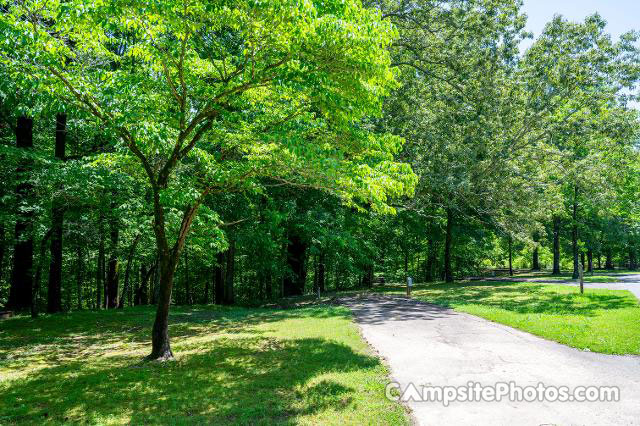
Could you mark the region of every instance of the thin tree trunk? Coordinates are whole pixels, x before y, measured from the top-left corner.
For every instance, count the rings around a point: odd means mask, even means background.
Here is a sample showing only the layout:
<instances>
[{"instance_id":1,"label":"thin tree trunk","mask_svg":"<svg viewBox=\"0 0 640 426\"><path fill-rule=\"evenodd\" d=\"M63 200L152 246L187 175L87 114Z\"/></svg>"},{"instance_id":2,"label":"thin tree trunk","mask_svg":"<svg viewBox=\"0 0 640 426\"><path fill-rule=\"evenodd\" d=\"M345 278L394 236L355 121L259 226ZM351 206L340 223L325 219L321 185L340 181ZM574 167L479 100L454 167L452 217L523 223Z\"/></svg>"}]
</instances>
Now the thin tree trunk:
<instances>
[{"instance_id":1,"label":"thin tree trunk","mask_svg":"<svg viewBox=\"0 0 640 426\"><path fill-rule=\"evenodd\" d=\"M32 286L33 290L33 294L31 306L31 316L35 318L38 316L38 301L40 286L42 266L44 262L46 255L46 250L47 244L52 234L52 229L49 229L43 237L41 241L40 246L38 261L36 268L33 284Z\"/></svg>"},{"instance_id":2,"label":"thin tree trunk","mask_svg":"<svg viewBox=\"0 0 640 426\"><path fill-rule=\"evenodd\" d=\"M82 291L83 283L84 265L82 253L82 247L79 243L76 246L77 261L76 266L76 274L77 296L77 309L80 310L82 309L82 303L83 302Z\"/></svg>"},{"instance_id":3,"label":"thin tree trunk","mask_svg":"<svg viewBox=\"0 0 640 426\"><path fill-rule=\"evenodd\" d=\"M578 247L578 225L577 220L578 204L577 206L578 198L578 188L576 185L574 188L573 212L572 219L572 243L573 265L573 271L572 278L576 280L579 276L579 272L578 268L579 264Z\"/></svg>"},{"instance_id":4,"label":"thin tree trunk","mask_svg":"<svg viewBox=\"0 0 640 426\"><path fill-rule=\"evenodd\" d=\"M30 308L32 304L33 294L33 214L31 206L33 199L33 186L30 181L31 177L32 161L27 158L22 158L16 170L19 181L16 190L17 219L15 225L15 240L9 297L7 305L9 309L21 310ZM26 153L33 148L33 119L22 116L17 119L16 136L16 147Z\"/></svg>"},{"instance_id":5,"label":"thin tree trunk","mask_svg":"<svg viewBox=\"0 0 640 426\"><path fill-rule=\"evenodd\" d=\"M265 275L265 293L267 300L271 300L273 296L272 282L272 278L271 271L267 271Z\"/></svg>"},{"instance_id":6,"label":"thin tree trunk","mask_svg":"<svg viewBox=\"0 0 640 426\"><path fill-rule=\"evenodd\" d=\"M173 247L169 247L166 235L164 211L160 201L159 187L154 187L154 230L159 258L160 279L158 291L158 303L152 333L152 353L145 359L162 361L174 358L170 346L168 328L168 317L172 294L175 270L185 243L186 238L199 205L197 204L191 206L184 212L177 239Z\"/></svg>"},{"instance_id":7,"label":"thin tree trunk","mask_svg":"<svg viewBox=\"0 0 640 426\"><path fill-rule=\"evenodd\" d=\"M605 254L605 269L609 270L613 270L614 268L612 257L612 250L609 248L607 248Z\"/></svg>"},{"instance_id":8,"label":"thin tree trunk","mask_svg":"<svg viewBox=\"0 0 640 426\"><path fill-rule=\"evenodd\" d=\"M446 236L445 239L444 266L445 282L450 283L454 282L453 275L451 258L452 252L452 237L453 217L453 213L450 207L447 211Z\"/></svg>"},{"instance_id":9,"label":"thin tree trunk","mask_svg":"<svg viewBox=\"0 0 640 426\"><path fill-rule=\"evenodd\" d=\"M554 216L553 221L553 270L552 275L561 275L560 264L560 225L561 225L559 216Z\"/></svg>"},{"instance_id":10,"label":"thin tree trunk","mask_svg":"<svg viewBox=\"0 0 640 426\"><path fill-rule=\"evenodd\" d=\"M232 305L235 300L234 290L234 286L235 258L235 240L232 238L229 243L229 247L226 254L225 286L224 297L223 304L228 305Z\"/></svg>"},{"instance_id":11,"label":"thin tree trunk","mask_svg":"<svg viewBox=\"0 0 640 426\"><path fill-rule=\"evenodd\" d=\"M157 268L157 263L152 264L147 270L144 265L141 265L140 270L140 282L134 298L134 305L145 305L149 302L148 298L149 294L149 283L150 279Z\"/></svg>"},{"instance_id":12,"label":"thin tree trunk","mask_svg":"<svg viewBox=\"0 0 640 426\"><path fill-rule=\"evenodd\" d=\"M102 295L104 292L106 296L105 271L105 252L104 229L104 216L102 211L99 216L99 222L98 226L99 240L98 254L97 265L96 280L97 298L97 309L101 309L103 305L102 304Z\"/></svg>"},{"instance_id":13,"label":"thin tree trunk","mask_svg":"<svg viewBox=\"0 0 640 426\"><path fill-rule=\"evenodd\" d=\"M151 304L156 305L158 302L159 295L160 279L160 270L159 266L153 269L153 274L151 284L150 294ZM160 258L158 255L156 258L156 265L160 264Z\"/></svg>"},{"instance_id":14,"label":"thin tree trunk","mask_svg":"<svg viewBox=\"0 0 640 426\"><path fill-rule=\"evenodd\" d=\"M113 211L116 206L115 201L112 201L111 207L112 209L112 215L110 221L110 250L108 266L107 283L107 308L116 308L118 304L119 269L118 245L119 243L119 224L116 216Z\"/></svg>"},{"instance_id":15,"label":"thin tree trunk","mask_svg":"<svg viewBox=\"0 0 640 426\"><path fill-rule=\"evenodd\" d=\"M203 300L203 304L209 304L209 296L210 280L206 278L205 282L204 295Z\"/></svg>"},{"instance_id":16,"label":"thin tree trunk","mask_svg":"<svg viewBox=\"0 0 640 426\"><path fill-rule=\"evenodd\" d=\"M512 254L512 237L513 236L509 235L508 240L508 255L509 271L509 275L512 276L513 276Z\"/></svg>"},{"instance_id":17,"label":"thin tree trunk","mask_svg":"<svg viewBox=\"0 0 640 426\"><path fill-rule=\"evenodd\" d=\"M593 252L590 248L587 253L588 264L588 268L587 272L592 273L593 273Z\"/></svg>"},{"instance_id":18,"label":"thin tree trunk","mask_svg":"<svg viewBox=\"0 0 640 426\"><path fill-rule=\"evenodd\" d=\"M225 256L225 252L219 252L216 256L216 264L214 267L214 303L217 305L222 305L224 301L224 272Z\"/></svg>"},{"instance_id":19,"label":"thin tree trunk","mask_svg":"<svg viewBox=\"0 0 640 426\"><path fill-rule=\"evenodd\" d=\"M287 263L290 273L286 275L284 283L284 296L295 296L303 294L306 279L305 268L305 264L307 245L300 236L293 234L289 236L289 241L287 247Z\"/></svg>"},{"instance_id":20,"label":"thin tree trunk","mask_svg":"<svg viewBox=\"0 0 640 426\"><path fill-rule=\"evenodd\" d=\"M0 223L0 282L1 284L4 270L4 265L5 245L6 242L5 237L5 228L4 223Z\"/></svg>"},{"instance_id":21,"label":"thin tree trunk","mask_svg":"<svg viewBox=\"0 0 640 426\"><path fill-rule=\"evenodd\" d=\"M132 263L137 245L141 237L140 233L136 235L130 247L129 252L127 258L127 262L125 272L122 296L119 300L118 304L118 308L121 309L124 307L124 296L129 290L130 275Z\"/></svg>"},{"instance_id":22,"label":"thin tree trunk","mask_svg":"<svg viewBox=\"0 0 640 426\"><path fill-rule=\"evenodd\" d=\"M635 250L630 245L629 250L629 269L633 271L637 269L637 264Z\"/></svg>"},{"instance_id":23,"label":"thin tree trunk","mask_svg":"<svg viewBox=\"0 0 640 426\"><path fill-rule=\"evenodd\" d=\"M190 305L194 304L193 303L191 288L191 283L189 273L188 251L186 246L185 245L184 254L185 277L186 300L186 304Z\"/></svg>"},{"instance_id":24,"label":"thin tree trunk","mask_svg":"<svg viewBox=\"0 0 640 426\"><path fill-rule=\"evenodd\" d=\"M428 254L426 266L425 271L425 282L432 282L435 278L435 268L437 260L436 245L435 241L431 236L428 240Z\"/></svg>"},{"instance_id":25,"label":"thin tree trunk","mask_svg":"<svg viewBox=\"0 0 640 426\"><path fill-rule=\"evenodd\" d=\"M409 255L408 254L408 250L403 250L403 254L404 258L403 259L404 277L404 281L406 282L409 276L408 267L408 259Z\"/></svg>"},{"instance_id":26,"label":"thin tree trunk","mask_svg":"<svg viewBox=\"0 0 640 426\"><path fill-rule=\"evenodd\" d=\"M539 246L538 244L539 240L539 236L537 232L534 232L533 236L534 246L532 256L532 271L538 271L542 268L540 268L539 259Z\"/></svg>"},{"instance_id":27,"label":"thin tree trunk","mask_svg":"<svg viewBox=\"0 0 640 426\"><path fill-rule=\"evenodd\" d=\"M318 270L318 287L320 291L321 292L325 292L326 282L326 256L323 252L319 257Z\"/></svg>"},{"instance_id":28,"label":"thin tree trunk","mask_svg":"<svg viewBox=\"0 0 640 426\"><path fill-rule=\"evenodd\" d=\"M150 360L157 360L162 361L172 359L173 355L170 346L168 331L168 316L171 300L171 295L175 270L177 263L177 256L171 255L167 252L163 252L160 256L160 270L159 297L154 324L152 330L152 353L146 358Z\"/></svg>"},{"instance_id":29,"label":"thin tree trunk","mask_svg":"<svg viewBox=\"0 0 640 426\"><path fill-rule=\"evenodd\" d=\"M48 293L48 299L47 312L52 313L61 311L62 272L63 250L64 203L59 195L54 197L52 205L52 232L50 250L51 255L49 272ZM66 122L67 118L66 114L57 114L56 121L55 158L62 162L65 158L66 138ZM61 186L57 188L61 192L64 188Z\"/></svg>"}]
</instances>

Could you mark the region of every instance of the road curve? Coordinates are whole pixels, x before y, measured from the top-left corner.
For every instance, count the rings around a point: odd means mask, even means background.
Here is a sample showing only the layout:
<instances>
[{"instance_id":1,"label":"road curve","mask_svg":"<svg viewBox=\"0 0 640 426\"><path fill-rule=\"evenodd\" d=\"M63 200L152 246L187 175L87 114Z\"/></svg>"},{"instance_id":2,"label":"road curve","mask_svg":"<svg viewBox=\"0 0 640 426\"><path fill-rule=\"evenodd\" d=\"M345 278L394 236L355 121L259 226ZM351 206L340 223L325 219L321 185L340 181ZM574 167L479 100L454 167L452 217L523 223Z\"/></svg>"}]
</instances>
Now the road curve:
<instances>
[{"instance_id":1,"label":"road curve","mask_svg":"<svg viewBox=\"0 0 640 426\"><path fill-rule=\"evenodd\" d=\"M503 400L499 402L453 402L446 407L440 402L408 402L416 422L422 425L540 425L544 424L573 425L623 425L640 424L640 356L613 356L582 351L540 338L524 332L470 315L405 298L373 295L364 295L342 300L352 311L365 339L387 362L391 369L392 379L404 389L411 383L415 386L467 386L471 382L488 386L512 382L521 387L535 386L541 383L547 386L566 386L572 389L578 386L617 386L620 390L620 402L522 402Z\"/></svg>"}]
</instances>

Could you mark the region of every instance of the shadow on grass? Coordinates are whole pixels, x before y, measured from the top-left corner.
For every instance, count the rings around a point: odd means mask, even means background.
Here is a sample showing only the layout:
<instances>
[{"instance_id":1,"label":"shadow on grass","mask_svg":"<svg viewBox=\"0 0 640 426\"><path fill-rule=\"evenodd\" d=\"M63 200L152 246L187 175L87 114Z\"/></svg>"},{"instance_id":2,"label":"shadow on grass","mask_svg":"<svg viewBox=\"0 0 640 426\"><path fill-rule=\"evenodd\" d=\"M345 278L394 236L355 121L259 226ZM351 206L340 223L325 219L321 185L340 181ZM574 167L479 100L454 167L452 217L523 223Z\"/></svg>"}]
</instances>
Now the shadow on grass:
<instances>
[{"instance_id":1,"label":"shadow on grass","mask_svg":"<svg viewBox=\"0 0 640 426\"><path fill-rule=\"evenodd\" d=\"M64 314L44 315L34 319L27 316L20 316L0 322L0 362L6 357L8 349L14 351L36 345L53 345L57 351L70 356L83 355L89 347L93 355L100 355L101 350L105 353L112 350L107 346L125 341L132 343L149 343L154 309L151 305L120 310L98 311L81 311ZM228 334L241 333L259 333L250 327L257 324L279 321L289 318L298 318L305 317L318 318L337 317L350 318L348 312L333 308L316 308L283 310L265 309L249 309L208 305L189 307L173 306L170 315L170 335L174 343L182 338L201 334L205 329L207 333L223 332Z\"/></svg>"},{"instance_id":2,"label":"shadow on grass","mask_svg":"<svg viewBox=\"0 0 640 426\"><path fill-rule=\"evenodd\" d=\"M339 412L353 402L356 390L332 379L331 373L361 372L381 367L377 358L355 352L348 345L320 338L287 339L282 340L267 336L250 326L294 318L350 317L344 308L309 309L278 311L203 306L188 310L178 308L171 316L172 341L179 345L178 361L165 363L141 363L139 356L108 347L113 343L133 342L144 348L148 345L148 331L153 317L151 308L133 308L122 313L78 313L38 319L18 318L9 322L0 335L0 344L6 348L13 344L10 367L21 369L20 355L25 363L46 361L51 366L32 371L25 377L0 384L2 395L0 424L53 422L165 424L294 424L297 416L317 413L329 409ZM223 333L213 340L180 343L180 337L206 335ZM82 354L92 357L87 362ZM46 326L46 333L39 333Z\"/></svg>"},{"instance_id":3,"label":"shadow on grass","mask_svg":"<svg viewBox=\"0 0 640 426\"><path fill-rule=\"evenodd\" d=\"M178 361L164 364L134 364L127 367L111 368L101 362L99 367L78 362L41 370L27 379L12 384L4 393L3 399L12 405L5 408L0 422L33 423L48 420L53 422L76 421L99 423L124 417L124 421L136 424L155 423L172 424L176 423L253 424L294 423L295 416L311 414L331 407L338 410L350 404L352 389L330 380L324 380L302 389L307 381L320 374L332 372L345 372L376 367L380 362L372 357L355 353L348 346L325 340L312 338L287 341L279 341L262 337L218 340L209 351L202 353L186 355Z\"/></svg>"},{"instance_id":4,"label":"shadow on grass","mask_svg":"<svg viewBox=\"0 0 640 426\"><path fill-rule=\"evenodd\" d=\"M526 314L582 315L589 316L594 316L598 310L611 310L637 306L637 302L625 295L617 295L608 293L589 291L584 294L579 294L576 289L568 289L561 291L552 291L548 285L541 284L498 282L475 282L471 283L424 285L414 287L413 296L424 301L447 307L455 307L461 305L474 304L503 309L509 311ZM376 292L398 292L402 288L393 286L377 287Z\"/></svg>"}]
</instances>

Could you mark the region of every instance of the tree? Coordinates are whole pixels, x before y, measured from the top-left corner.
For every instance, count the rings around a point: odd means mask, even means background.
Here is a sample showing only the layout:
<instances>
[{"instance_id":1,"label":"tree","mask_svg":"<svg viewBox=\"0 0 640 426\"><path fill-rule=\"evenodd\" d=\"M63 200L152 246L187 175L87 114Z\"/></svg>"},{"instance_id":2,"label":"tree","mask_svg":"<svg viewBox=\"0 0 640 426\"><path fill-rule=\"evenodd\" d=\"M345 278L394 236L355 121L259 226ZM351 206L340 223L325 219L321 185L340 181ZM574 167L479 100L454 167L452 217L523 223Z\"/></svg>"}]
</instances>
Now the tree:
<instances>
[{"instance_id":1,"label":"tree","mask_svg":"<svg viewBox=\"0 0 640 426\"><path fill-rule=\"evenodd\" d=\"M393 29L374 12L361 7L356 1L312 3L272 1L253 3L237 1L225 8L205 2L168 1L152 5L124 4L117 2L95 3L80 1L52 3L40 8L34 1L11 6L1 19L10 29L2 45L3 59L26 68L41 79L41 87L90 113L103 127L119 137L119 162L128 167L134 157L140 170L128 169L146 180L152 195L154 221L153 226L159 258L160 281L158 307L153 329L151 359L172 359L168 333L168 317L175 268L195 216L208 194L256 188L263 176L289 184L315 186L340 194L347 204L356 206L360 200L382 211L393 211L387 204L389 198L410 194L415 180L408 166L392 161L401 141L397 138L372 133L357 123L360 119L379 110L380 98L393 85L389 58L384 49L393 37Z\"/></svg>"},{"instance_id":2,"label":"tree","mask_svg":"<svg viewBox=\"0 0 640 426\"><path fill-rule=\"evenodd\" d=\"M30 181L32 165L32 161L29 157L29 150L33 148L33 120L25 116L20 116L17 121L17 125L15 129L16 141L16 147L25 151L16 172L19 181L16 192L16 198L18 210L15 228L15 241L9 298L7 306L14 309L25 309L32 306L33 260L33 214L32 210L33 196L33 186Z\"/></svg>"}]
</instances>

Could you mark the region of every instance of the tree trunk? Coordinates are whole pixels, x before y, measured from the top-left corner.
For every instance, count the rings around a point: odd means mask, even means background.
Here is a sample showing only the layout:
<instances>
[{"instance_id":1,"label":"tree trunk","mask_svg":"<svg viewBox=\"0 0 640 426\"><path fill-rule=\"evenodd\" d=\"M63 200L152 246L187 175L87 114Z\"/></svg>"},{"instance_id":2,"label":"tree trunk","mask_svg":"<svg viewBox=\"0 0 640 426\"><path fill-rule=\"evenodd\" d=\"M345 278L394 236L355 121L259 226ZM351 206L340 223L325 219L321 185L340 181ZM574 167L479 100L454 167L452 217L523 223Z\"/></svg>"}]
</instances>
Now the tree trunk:
<instances>
[{"instance_id":1,"label":"tree trunk","mask_svg":"<svg viewBox=\"0 0 640 426\"><path fill-rule=\"evenodd\" d=\"M630 245L629 250L629 269L633 271L635 271L637 268L637 263L635 250Z\"/></svg>"},{"instance_id":2,"label":"tree trunk","mask_svg":"<svg viewBox=\"0 0 640 426\"><path fill-rule=\"evenodd\" d=\"M79 243L76 246L77 263L76 264L76 274L77 296L77 309L80 310L82 309L82 303L83 302L82 291L83 283L84 265L82 253L82 247Z\"/></svg>"},{"instance_id":3,"label":"tree trunk","mask_svg":"<svg viewBox=\"0 0 640 426\"><path fill-rule=\"evenodd\" d=\"M584 252L581 252L580 255L580 262L582 266L584 272L586 269L586 261L585 256L586 256Z\"/></svg>"},{"instance_id":4,"label":"tree trunk","mask_svg":"<svg viewBox=\"0 0 640 426\"><path fill-rule=\"evenodd\" d=\"M605 269L610 270L614 270L614 267L612 259L612 250L609 248L608 248L605 253L606 258L605 263Z\"/></svg>"},{"instance_id":5,"label":"tree trunk","mask_svg":"<svg viewBox=\"0 0 640 426\"><path fill-rule=\"evenodd\" d=\"M214 303L217 305L222 305L224 300L224 274L225 252L219 252L216 256L216 264L214 268Z\"/></svg>"},{"instance_id":6,"label":"tree trunk","mask_svg":"<svg viewBox=\"0 0 640 426\"><path fill-rule=\"evenodd\" d=\"M107 281L107 308L116 308L118 304L117 302L118 298L119 270L118 245L119 241L119 226L117 218L113 212L112 214L110 224L110 250L108 266ZM115 202L112 202L112 211L116 207Z\"/></svg>"},{"instance_id":7,"label":"tree trunk","mask_svg":"<svg viewBox=\"0 0 640 426\"><path fill-rule=\"evenodd\" d=\"M267 299L267 300L271 300L273 296L272 279L271 271L267 271L265 277L265 295Z\"/></svg>"},{"instance_id":8,"label":"tree trunk","mask_svg":"<svg viewBox=\"0 0 640 426\"><path fill-rule=\"evenodd\" d=\"M317 285L320 292L325 292L326 282L326 256L323 252L319 257L318 268L318 281Z\"/></svg>"},{"instance_id":9,"label":"tree trunk","mask_svg":"<svg viewBox=\"0 0 640 426\"><path fill-rule=\"evenodd\" d=\"M105 252L104 229L104 216L102 211L99 216L99 222L98 226L99 240L98 254L97 265L96 282L97 294L97 309L101 309L103 307L102 300L102 294L106 294L105 271Z\"/></svg>"},{"instance_id":10,"label":"tree trunk","mask_svg":"<svg viewBox=\"0 0 640 426\"><path fill-rule=\"evenodd\" d=\"M52 206L52 232L50 250L51 255L49 272L48 293L48 299L47 312L52 313L61 311L62 272L63 250L64 203L60 195L54 195ZM65 158L66 138L66 122L67 118L66 114L57 114L56 121L55 158L62 162ZM59 186L57 191L62 191L63 187Z\"/></svg>"},{"instance_id":11,"label":"tree trunk","mask_svg":"<svg viewBox=\"0 0 640 426\"><path fill-rule=\"evenodd\" d=\"M445 280L448 284L454 282L453 275L451 258L452 252L452 234L453 218L453 214L451 209L447 209L447 213L446 234L445 241L444 264L444 270Z\"/></svg>"},{"instance_id":12,"label":"tree trunk","mask_svg":"<svg viewBox=\"0 0 640 426\"><path fill-rule=\"evenodd\" d=\"M226 254L225 286L223 304L228 305L234 304L235 299L234 290L235 256L235 240L231 239L229 243L229 247Z\"/></svg>"},{"instance_id":13,"label":"tree trunk","mask_svg":"<svg viewBox=\"0 0 640 426\"><path fill-rule=\"evenodd\" d=\"M365 273L363 277L363 286L366 288L372 288L373 286L374 266L373 264L369 264L366 268Z\"/></svg>"},{"instance_id":14,"label":"tree trunk","mask_svg":"<svg viewBox=\"0 0 640 426\"><path fill-rule=\"evenodd\" d=\"M140 283L138 288L135 293L134 301L134 305L145 305L149 302L148 298L149 292L149 281L157 267L157 263L152 265L147 269L146 269L144 265L141 265L140 270Z\"/></svg>"},{"instance_id":15,"label":"tree trunk","mask_svg":"<svg viewBox=\"0 0 640 426\"><path fill-rule=\"evenodd\" d=\"M52 234L52 229L49 229L41 241L40 246L38 261L32 286L33 290L33 294L31 306L31 316L35 318L38 316L38 299L40 287L41 275L42 270L42 266L44 262L46 254L46 250L47 244Z\"/></svg>"},{"instance_id":16,"label":"tree trunk","mask_svg":"<svg viewBox=\"0 0 640 426\"><path fill-rule=\"evenodd\" d=\"M590 248L587 253L588 264L588 268L587 272L592 273L593 273L593 252Z\"/></svg>"},{"instance_id":17,"label":"tree trunk","mask_svg":"<svg viewBox=\"0 0 640 426\"><path fill-rule=\"evenodd\" d=\"M533 236L534 246L532 256L532 271L540 271L539 256L539 236L537 232L534 232Z\"/></svg>"},{"instance_id":18,"label":"tree trunk","mask_svg":"<svg viewBox=\"0 0 640 426\"><path fill-rule=\"evenodd\" d=\"M160 257L160 274L159 293L157 309L152 331L152 352L146 359L162 361L173 359L173 354L170 347L168 328L168 316L171 300L171 295L175 270L178 259L176 255L171 255L167 252L163 251Z\"/></svg>"},{"instance_id":19,"label":"tree trunk","mask_svg":"<svg viewBox=\"0 0 640 426\"><path fill-rule=\"evenodd\" d=\"M578 193L578 188L576 185L574 188L573 212L572 219L572 243L573 265L573 271L572 278L576 280L579 276L578 263L579 265L578 246L578 230L577 215L578 207L577 203Z\"/></svg>"},{"instance_id":20,"label":"tree trunk","mask_svg":"<svg viewBox=\"0 0 640 426\"><path fill-rule=\"evenodd\" d=\"M289 274L285 277L284 284L284 297L302 295L304 292L304 288L306 280L305 267L305 261L307 246L305 242L297 234L290 235L287 247L287 262L289 269Z\"/></svg>"},{"instance_id":21,"label":"tree trunk","mask_svg":"<svg viewBox=\"0 0 640 426\"><path fill-rule=\"evenodd\" d=\"M509 271L509 275L512 276L513 276L512 254L512 237L513 236L509 235L508 240L508 257Z\"/></svg>"},{"instance_id":22,"label":"tree trunk","mask_svg":"<svg viewBox=\"0 0 640 426\"><path fill-rule=\"evenodd\" d=\"M167 240L165 224L164 209L160 201L160 188L154 186L154 233L156 237L156 244L159 258L160 280L158 288L158 303L152 333L152 353L145 359L162 361L174 358L170 347L168 329L168 317L171 300L174 276L177 265L188 233L198 208L199 204L192 205L185 210L175 244L170 248Z\"/></svg>"},{"instance_id":23,"label":"tree trunk","mask_svg":"<svg viewBox=\"0 0 640 426\"><path fill-rule=\"evenodd\" d=\"M554 216L553 219L553 270L552 275L561 275L560 264L560 226L561 224L559 216Z\"/></svg>"},{"instance_id":24,"label":"tree trunk","mask_svg":"<svg viewBox=\"0 0 640 426\"><path fill-rule=\"evenodd\" d=\"M158 302L159 293L159 289L160 283L159 284L160 273L158 265L160 261L160 257L156 255L156 266L153 271L152 279L150 285L150 300L151 304L156 305Z\"/></svg>"},{"instance_id":25,"label":"tree trunk","mask_svg":"<svg viewBox=\"0 0 640 426\"><path fill-rule=\"evenodd\" d=\"M431 236L428 240L428 254L425 273L425 282L432 282L435 278L435 270L437 259L436 244L434 239Z\"/></svg>"},{"instance_id":26,"label":"tree trunk","mask_svg":"<svg viewBox=\"0 0 640 426\"><path fill-rule=\"evenodd\" d=\"M191 305L193 304L193 301L191 289L191 285L189 273L188 251L186 247L185 246L184 252L184 256L185 278L186 300L186 304Z\"/></svg>"},{"instance_id":27,"label":"tree trunk","mask_svg":"<svg viewBox=\"0 0 640 426\"><path fill-rule=\"evenodd\" d=\"M11 275L10 291L7 308L17 310L29 309L32 305L33 291L32 287L33 283L33 213L31 207L33 199L33 186L30 181L32 165L32 160L22 158L19 163L16 172L19 182L16 189L17 218L15 225L15 242ZM33 119L22 116L17 119L16 136L16 147L26 152L33 148Z\"/></svg>"},{"instance_id":28,"label":"tree trunk","mask_svg":"<svg viewBox=\"0 0 640 426\"><path fill-rule=\"evenodd\" d=\"M406 282L409 276L408 269L408 256L409 258L408 252L407 250L403 250L404 259L403 260L404 277L404 281Z\"/></svg>"},{"instance_id":29,"label":"tree trunk","mask_svg":"<svg viewBox=\"0 0 640 426\"><path fill-rule=\"evenodd\" d=\"M3 275L4 267L5 244L6 241L5 238L5 228L4 223L0 223L0 282L1 284ZM1 292L0 294L0 298L2 296Z\"/></svg>"},{"instance_id":30,"label":"tree trunk","mask_svg":"<svg viewBox=\"0 0 640 426\"><path fill-rule=\"evenodd\" d=\"M122 296L119 300L118 304L118 308L121 309L124 307L124 295L128 293L130 282L130 274L132 265L132 261L134 257L136 248L139 241L141 237L140 233L136 235L130 247L128 254L123 287Z\"/></svg>"}]
</instances>

